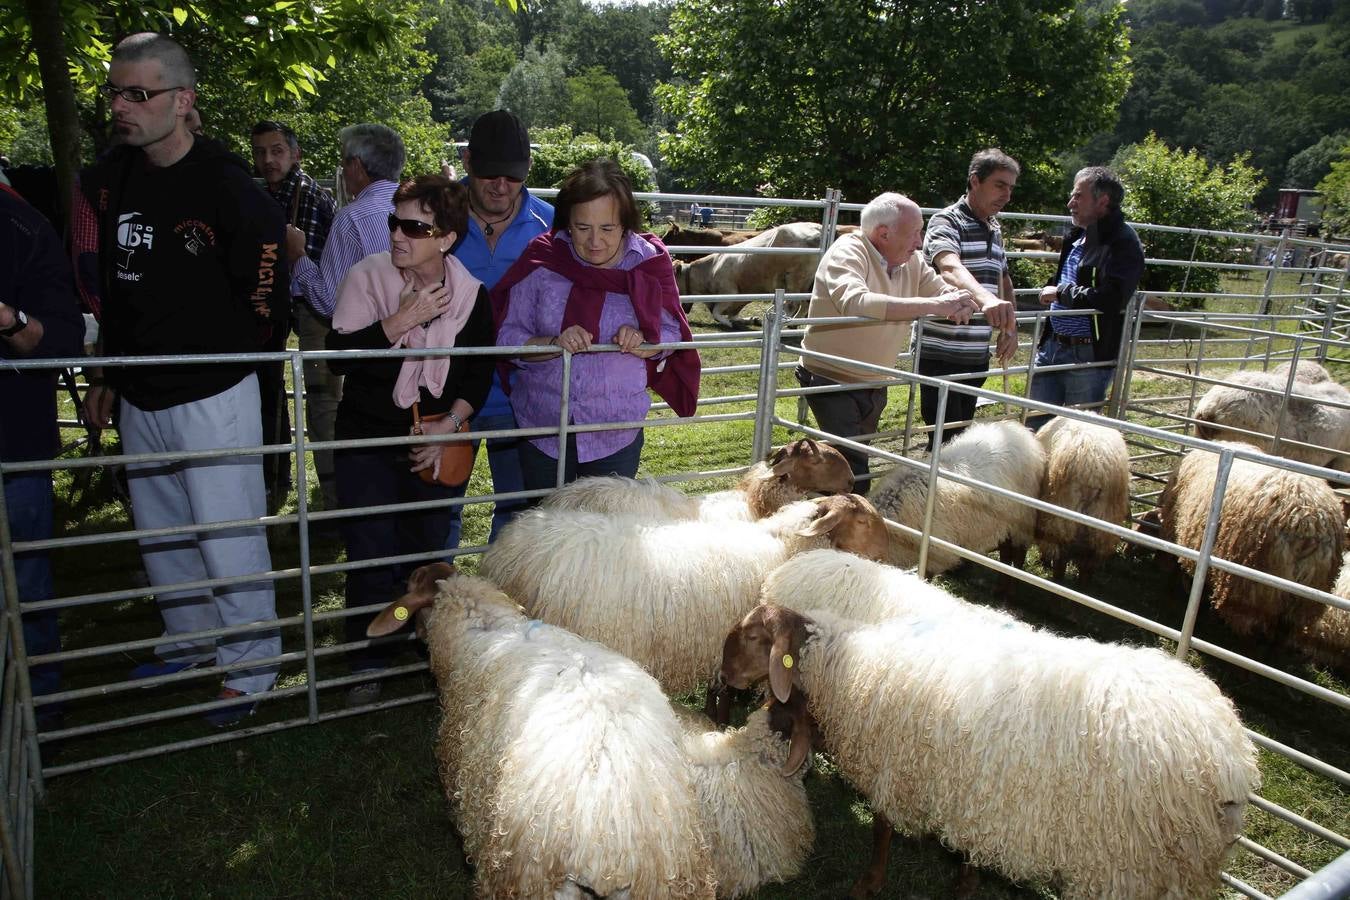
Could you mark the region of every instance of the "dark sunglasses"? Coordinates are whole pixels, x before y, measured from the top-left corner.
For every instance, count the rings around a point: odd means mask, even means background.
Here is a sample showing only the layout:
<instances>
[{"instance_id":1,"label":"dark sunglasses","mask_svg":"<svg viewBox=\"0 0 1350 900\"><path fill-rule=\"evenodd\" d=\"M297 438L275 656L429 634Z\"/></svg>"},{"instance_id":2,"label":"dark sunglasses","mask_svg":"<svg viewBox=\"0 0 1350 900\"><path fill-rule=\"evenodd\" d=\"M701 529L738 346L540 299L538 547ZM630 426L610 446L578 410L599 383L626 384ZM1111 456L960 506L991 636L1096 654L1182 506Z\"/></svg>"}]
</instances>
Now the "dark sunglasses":
<instances>
[{"instance_id":1,"label":"dark sunglasses","mask_svg":"<svg viewBox=\"0 0 1350 900\"><path fill-rule=\"evenodd\" d=\"M120 88L106 82L97 89L110 100L115 97L121 97L124 101L132 103L143 103L162 94L186 89L181 87L172 87L161 89L148 90L141 88Z\"/></svg>"},{"instance_id":2,"label":"dark sunglasses","mask_svg":"<svg viewBox=\"0 0 1350 900\"><path fill-rule=\"evenodd\" d=\"M486 181L495 181L499 179L504 179L511 184L521 184L524 180L523 178L519 178L508 175L480 176L475 175L474 177Z\"/></svg>"},{"instance_id":3,"label":"dark sunglasses","mask_svg":"<svg viewBox=\"0 0 1350 900\"><path fill-rule=\"evenodd\" d=\"M391 213L388 217L388 225L390 232L401 231L406 238L413 239L423 239L439 235L440 233L433 224L411 219L402 219Z\"/></svg>"}]
</instances>

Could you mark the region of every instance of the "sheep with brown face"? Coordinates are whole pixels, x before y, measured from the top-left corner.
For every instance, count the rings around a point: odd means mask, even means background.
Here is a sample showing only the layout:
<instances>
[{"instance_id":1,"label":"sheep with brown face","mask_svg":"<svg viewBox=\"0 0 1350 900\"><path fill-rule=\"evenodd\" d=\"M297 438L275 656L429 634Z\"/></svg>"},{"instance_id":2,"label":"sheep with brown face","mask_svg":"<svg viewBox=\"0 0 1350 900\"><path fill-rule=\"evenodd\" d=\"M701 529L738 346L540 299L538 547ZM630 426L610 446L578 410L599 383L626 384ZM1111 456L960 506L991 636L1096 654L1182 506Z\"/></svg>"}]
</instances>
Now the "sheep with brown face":
<instances>
[{"instance_id":1,"label":"sheep with brown face","mask_svg":"<svg viewBox=\"0 0 1350 900\"><path fill-rule=\"evenodd\" d=\"M414 572L408 594L382 612L368 630L372 637L387 634L414 620L428 644L443 715L435 751L439 769L467 855L474 865L477 897L548 897L571 900L594 895L618 898L739 896L767 882L787 880L797 873L814 839L810 810L801 782L814 732L801 700L753 712L745 727L722 733L694 714L668 703L649 674L616 653L557 628L527 619L511 600L485 579L455 576L450 566L438 562Z\"/></svg>"},{"instance_id":2,"label":"sheep with brown face","mask_svg":"<svg viewBox=\"0 0 1350 900\"><path fill-rule=\"evenodd\" d=\"M805 689L812 715L839 771L867 797L874 811L874 857L851 895L872 897L882 889L892 825L916 834L935 833L945 845L1017 881L1059 885L1064 898L1208 896L1217 885L1222 864L1241 831L1246 798L1259 782L1254 749L1229 702L1206 677L1161 651L1059 637L979 610L949 606L939 615L917 612L872 625L844 620L825 610L797 611L767 604L749 612L724 641L722 675L735 688L766 680L780 702Z\"/></svg>"},{"instance_id":3,"label":"sheep with brown face","mask_svg":"<svg viewBox=\"0 0 1350 900\"><path fill-rule=\"evenodd\" d=\"M750 521L764 518L788 504L817 495L845 494L853 489L853 476L845 457L830 445L803 438L776 450L765 460L757 463L744 474L735 488L702 496L690 496L656 481L609 476L583 477L556 490L542 501L541 506L548 509L577 510L654 519L721 521L727 520Z\"/></svg>"}]
</instances>

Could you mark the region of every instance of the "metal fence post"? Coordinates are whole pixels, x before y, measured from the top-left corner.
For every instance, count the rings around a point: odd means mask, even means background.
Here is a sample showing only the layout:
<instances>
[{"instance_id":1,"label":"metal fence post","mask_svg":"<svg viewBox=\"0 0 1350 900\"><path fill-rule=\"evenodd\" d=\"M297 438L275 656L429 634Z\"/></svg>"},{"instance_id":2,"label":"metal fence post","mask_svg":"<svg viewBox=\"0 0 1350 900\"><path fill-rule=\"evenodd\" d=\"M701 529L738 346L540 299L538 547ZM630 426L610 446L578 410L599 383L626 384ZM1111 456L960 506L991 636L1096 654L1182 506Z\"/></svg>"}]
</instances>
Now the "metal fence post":
<instances>
[{"instance_id":1,"label":"metal fence post","mask_svg":"<svg viewBox=\"0 0 1350 900\"><path fill-rule=\"evenodd\" d=\"M35 798L40 800L45 794L45 786L42 775L36 721L27 655L27 650L22 627L22 619L13 554L13 542L7 505L2 487L0 490L0 547L3 551L0 555L0 575L3 579L4 607L13 665L17 676L18 702L22 720L23 748L28 756ZM0 466L0 486L4 480L3 466Z\"/></svg>"},{"instance_id":2,"label":"metal fence post","mask_svg":"<svg viewBox=\"0 0 1350 900\"><path fill-rule=\"evenodd\" d=\"M1233 459L1233 451L1222 450L1216 474L1215 488L1209 511L1209 518L1200 548L1176 653L1178 659L1184 660L1189 653L1215 541L1220 523L1222 504Z\"/></svg>"},{"instance_id":3,"label":"metal fence post","mask_svg":"<svg viewBox=\"0 0 1350 900\"><path fill-rule=\"evenodd\" d=\"M782 324L784 316L785 290L779 287L775 293L772 308L766 311L764 319L759 380L754 432L752 443L753 462L766 458L772 445L772 424L776 410L777 380Z\"/></svg>"},{"instance_id":4,"label":"metal fence post","mask_svg":"<svg viewBox=\"0 0 1350 900\"><path fill-rule=\"evenodd\" d=\"M1129 380L1126 376L1127 372L1133 371L1142 328L1144 295L1136 291L1126 309L1127 321L1122 329L1121 342L1117 355L1117 364L1115 368L1110 402L1106 410L1106 415L1115 418L1122 418L1129 399Z\"/></svg>"},{"instance_id":5,"label":"metal fence post","mask_svg":"<svg viewBox=\"0 0 1350 900\"><path fill-rule=\"evenodd\" d=\"M305 406L303 354L292 350L290 358L293 380L294 420L297 500L299 560L307 684L308 717L311 725L319 721L313 613L313 593L310 569L309 521L306 452L306 434L304 424L307 420Z\"/></svg>"},{"instance_id":6,"label":"metal fence post","mask_svg":"<svg viewBox=\"0 0 1350 900\"><path fill-rule=\"evenodd\" d=\"M1288 243L1288 234L1282 233L1274 255L1270 262L1270 270L1267 275L1259 312L1262 316L1269 315L1274 281L1276 277Z\"/></svg>"},{"instance_id":7,"label":"metal fence post","mask_svg":"<svg viewBox=\"0 0 1350 900\"><path fill-rule=\"evenodd\" d=\"M915 382L911 381L907 384L908 394L902 445L907 451L910 447L913 435L913 427L915 403L919 392L919 387ZM912 342L914 350L911 362L911 372L918 374L921 358L922 337L923 333L925 318L921 317L915 321Z\"/></svg>"},{"instance_id":8,"label":"metal fence post","mask_svg":"<svg viewBox=\"0 0 1350 900\"><path fill-rule=\"evenodd\" d=\"M916 571L920 578L927 578L926 569L936 497L936 487L939 475L939 461L942 444L940 437L935 437L929 463L930 467L925 505ZM938 404L936 420L933 424L935 436L941 436L944 427L950 383L944 380L938 386Z\"/></svg>"},{"instance_id":9,"label":"metal fence post","mask_svg":"<svg viewBox=\"0 0 1350 900\"><path fill-rule=\"evenodd\" d=\"M1030 346L1024 397L1030 398L1036 367L1036 359L1046 317L1037 314L1033 323L1033 329ZM1025 425L1029 416L1029 408L1022 406L1019 421Z\"/></svg>"}]
</instances>

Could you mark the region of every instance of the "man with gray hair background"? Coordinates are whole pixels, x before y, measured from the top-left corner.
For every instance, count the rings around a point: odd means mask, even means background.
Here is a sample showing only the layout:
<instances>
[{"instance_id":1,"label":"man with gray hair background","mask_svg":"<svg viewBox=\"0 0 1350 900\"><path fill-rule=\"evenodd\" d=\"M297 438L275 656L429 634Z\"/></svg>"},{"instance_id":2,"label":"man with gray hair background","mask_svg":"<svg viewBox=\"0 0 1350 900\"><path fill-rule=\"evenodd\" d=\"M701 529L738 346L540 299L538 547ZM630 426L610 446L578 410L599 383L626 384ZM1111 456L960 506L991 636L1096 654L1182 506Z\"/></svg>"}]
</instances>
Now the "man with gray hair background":
<instances>
[{"instance_id":1,"label":"man with gray hair background","mask_svg":"<svg viewBox=\"0 0 1350 900\"><path fill-rule=\"evenodd\" d=\"M1040 302L1054 310L1093 310L1094 316L1053 316L1043 329L1036 357L1036 366L1072 365L1076 367L1054 372L1036 372L1032 378L1029 398L1064 406L1101 404L1115 372L1114 366L1088 366L1092 363L1115 362L1120 350L1126 304L1132 299L1144 269L1144 251L1135 230L1125 222L1121 207L1125 188L1112 169L1095 165L1078 171L1067 205L1074 227L1066 237L1055 278L1041 291ZM1040 428L1050 417L1041 414L1028 422L1034 428Z\"/></svg>"},{"instance_id":2,"label":"man with gray hair background","mask_svg":"<svg viewBox=\"0 0 1350 900\"><path fill-rule=\"evenodd\" d=\"M318 265L306 256L306 233L293 225L287 227L287 254L294 268L291 287L292 296L303 296L319 315L331 318L336 302L337 288L350 267L368 255L388 250L390 235L388 220L393 204L392 199L405 164L405 151L402 139L393 129L380 124L364 123L345 127L338 134L341 149L341 170L347 190L353 198L334 218Z\"/></svg>"},{"instance_id":3,"label":"man with gray hair background","mask_svg":"<svg viewBox=\"0 0 1350 900\"><path fill-rule=\"evenodd\" d=\"M968 290L980 306L985 320L961 325L932 321L924 321L918 331L916 373L943 378L987 371L989 364L989 344L993 329L999 330L998 357L1005 361L1013 356L1017 343L1014 292L1003 248L1000 228L996 217L1010 199L1020 171L1018 162L997 148L978 151L970 161L966 194L957 202L934 214L928 221L923 254L950 285ZM944 423L973 420L977 397L955 390L949 391ZM920 386L920 411L925 424L937 425L939 391L936 386ZM950 440L965 428L944 426L942 440ZM986 377L956 379L963 384L980 388ZM929 448L934 447L936 433L929 433Z\"/></svg>"},{"instance_id":4,"label":"man with gray hair background","mask_svg":"<svg viewBox=\"0 0 1350 900\"><path fill-rule=\"evenodd\" d=\"M246 163L216 142L192 135L186 121L195 99L196 74L183 47L163 35L143 33L126 38L114 49L104 92L120 144L81 175L81 186L97 220L103 354L111 356L254 353L285 317L287 273L282 210L253 183ZM133 678L167 675L211 661L229 667L218 699L234 701L205 715L217 726L233 725L256 707L256 695L273 687L277 664L248 665L279 655L282 643L276 628L238 632L220 637L174 637L275 619L274 585L261 575L272 568L263 526L242 526L142 538L139 545L169 638L155 649L159 660L136 667ZM172 364L108 368L107 383L93 382L83 404L91 427L110 426L115 402L124 452L134 454L235 450L260 446L262 436L257 374L250 363ZM135 528L148 530L258 520L266 514L261 457L247 454L127 465ZM165 590L165 586L215 580L229 582L213 589Z\"/></svg>"},{"instance_id":5,"label":"man with gray hair background","mask_svg":"<svg viewBox=\"0 0 1350 900\"><path fill-rule=\"evenodd\" d=\"M839 360L851 360L891 368L910 341L911 321L923 315L942 316L962 325L981 308L967 289L950 286L918 252L922 243L923 219L919 206L903 195L885 192L871 200L862 210L860 231L840 236L823 256L816 272L808 317L864 317L875 322L807 325L803 349L841 358L837 361L805 356L795 372L802 387L862 383L883 377ZM888 394L884 386L810 394L806 399L820 429L842 437L871 434L877 430ZM864 452L841 447L856 478L868 475L870 457ZM860 479L854 490L865 494L871 483Z\"/></svg>"}]
</instances>

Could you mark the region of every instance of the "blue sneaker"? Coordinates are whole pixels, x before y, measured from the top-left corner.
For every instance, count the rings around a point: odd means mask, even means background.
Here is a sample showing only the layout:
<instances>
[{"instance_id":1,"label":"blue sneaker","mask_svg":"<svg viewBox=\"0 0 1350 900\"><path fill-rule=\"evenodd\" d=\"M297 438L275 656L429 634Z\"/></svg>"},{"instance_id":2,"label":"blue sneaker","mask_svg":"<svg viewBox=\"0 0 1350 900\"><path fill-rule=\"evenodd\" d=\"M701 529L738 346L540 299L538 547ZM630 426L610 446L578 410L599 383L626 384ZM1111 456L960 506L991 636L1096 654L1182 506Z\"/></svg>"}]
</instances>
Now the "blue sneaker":
<instances>
[{"instance_id":1,"label":"blue sneaker","mask_svg":"<svg viewBox=\"0 0 1350 900\"><path fill-rule=\"evenodd\" d=\"M222 687L217 699L218 701L231 700L238 700L237 703L208 711L202 715L206 721L218 728L225 728L234 726L255 713L259 703L256 699L249 701L250 695L230 687Z\"/></svg>"},{"instance_id":2,"label":"blue sneaker","mask_svg":"<svg viewBox=\"0 0 1350 900\"><path fill-rule=\"evenodd\" d=\"M130 679L136 680L169 675L192 669L202 664L200 661L167 661L156 659L155 661L139 665L131 670Z\"/></svg>"}]
</instances>

